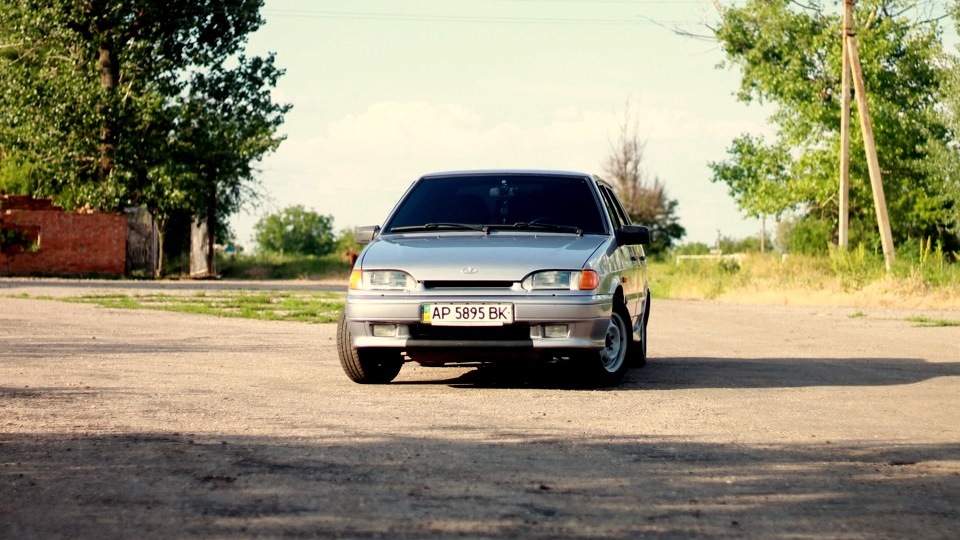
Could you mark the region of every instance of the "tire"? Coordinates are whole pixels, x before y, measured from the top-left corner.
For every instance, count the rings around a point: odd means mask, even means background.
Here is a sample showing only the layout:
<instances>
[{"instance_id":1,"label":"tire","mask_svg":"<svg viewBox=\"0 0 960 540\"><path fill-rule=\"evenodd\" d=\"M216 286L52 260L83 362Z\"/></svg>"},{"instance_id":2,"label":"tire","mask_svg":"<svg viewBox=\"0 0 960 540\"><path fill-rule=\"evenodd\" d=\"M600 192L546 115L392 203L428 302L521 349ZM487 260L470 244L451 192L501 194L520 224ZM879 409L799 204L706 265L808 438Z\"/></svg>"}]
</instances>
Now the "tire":
<instances>
[{"instance_id":1,"label":"tire","mask_svg":"<svg viewBox=\"0 0 960 540\"><path fill-rule=\"evenodd\" d=\"M351 335L347 326L345 317L343 313L338 323L337 334L337 348L341 366L348 377L354 382L361 384L386 384L393 380L399 372L403 363L398 351L391 349L358 349L353 347Z\"/></svg>"},{"instance_id":2,"label":"tire","mask_svg":"<svg viewBox=\"0 0 960 540\"><path fill-rule=\"evenodd\" d=\"M623 378L630 366L629 359L634 355L635 343L632 336L629 314L622 305L616 304L612 312L605 338L605 347L598 352L590 353L586 360L586 367L591 382L598 386L610 386L618 384Z\"/></svg>"}]
</instances>

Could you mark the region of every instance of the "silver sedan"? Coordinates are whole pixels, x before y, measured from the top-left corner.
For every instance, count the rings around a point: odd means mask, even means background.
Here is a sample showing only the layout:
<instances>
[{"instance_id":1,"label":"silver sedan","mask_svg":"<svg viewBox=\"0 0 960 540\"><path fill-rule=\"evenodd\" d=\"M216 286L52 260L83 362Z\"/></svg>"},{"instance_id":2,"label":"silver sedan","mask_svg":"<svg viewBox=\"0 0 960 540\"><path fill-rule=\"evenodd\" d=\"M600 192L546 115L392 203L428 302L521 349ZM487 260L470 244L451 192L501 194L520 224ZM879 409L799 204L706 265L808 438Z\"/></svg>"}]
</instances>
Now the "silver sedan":
<instances>
[{"instance_id":1,"label":"silver sedan","mask_svg":"<svg viewBox=\"0 0 960 540\"><path fill-rule=\"evenodd\" d=\"M358 383L386 383L393 379L407 360L426 365L465 365L538 359L578 361L593 382L602 385L619 383L629 366L645 363L650 299L643 245L649 243L649 229L632 224L610 185L594 175L553 171L495 170L427 174L413 183L381 226L358 229L357 240L368 243L354 266L337 340L341 364L349 378Z\"/></svg>"}]
</instances>

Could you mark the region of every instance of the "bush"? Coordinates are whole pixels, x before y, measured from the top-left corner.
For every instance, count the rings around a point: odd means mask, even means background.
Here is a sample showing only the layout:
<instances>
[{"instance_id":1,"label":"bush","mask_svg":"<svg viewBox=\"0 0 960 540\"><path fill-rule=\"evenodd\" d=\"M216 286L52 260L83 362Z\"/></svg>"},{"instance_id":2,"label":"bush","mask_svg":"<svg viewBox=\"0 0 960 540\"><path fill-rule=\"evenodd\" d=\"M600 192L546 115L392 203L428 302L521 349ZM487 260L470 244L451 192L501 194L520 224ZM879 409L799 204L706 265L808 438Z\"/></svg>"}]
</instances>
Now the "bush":
<instances>
[{"instance_id":1,"label":"bush","mask_svg":"<svg viewBox=\"0 0 960 540\"><path fill-rule=\"evenodd\" d=\"M828 254L831 246L835 227L832 222L809 216L805 216L794 220L784 220L778 229L778 240L785 250L790 253L819 256Z\"/></svg>"},{"instance_id":2,"label":"bush","mask_svg":"<svg viewBox=\"0 0 960 540\"><path fill-rule=\"evenodd\" d=\"M883 260L875 257L868 257L866 249L862 243L854 250L844 250L830 245L829 254L829 261L834 275L840 278L843 290L858 290L862 289L870 277L883 270Z\"/></svg>"},{"instance_id":3,"label":"bush","mask_svg":"<svg viewBox=\"0 0 960 540\"><path fill-rule=\"evenodd\" d=\"M705 255L711 253L711 247L702 242L689 242L676 247L671 252L671 257L679 255Z\"/></svg>"},{"instance_id":4,"label":"bush","mask_svg":"<svg viewBox=\"0 0 960 540\"><path fill-rule=\"evenodd\" d=\"M916 247L917 251L908 258L917 262L911 265L909 272L909 277L916 282L932 287L944 286L956 283L958 271L957 265L952 263L958 262L957 253L944 253L942 242L938 242L934 247L932 238L922 239L917 243L908 243L905 250L898 252L898 257L903 257L904 252L910 253L912 247Z\"/></svg>"},{"instance_id":5,"label":"bush","mask_svg":"<svg viewBox=\"0 0 960 540\"><path fill-rule=\"evenodd\" d=\"M306 210L301 204L287 208L278 213L269 215L260 219L255 226L255 240L258 245L258 251L266 253L313 255L326 255L334 250L336 240L332 231L332 217L320 215L313 211Z\"/></svg>"}]
</instances>

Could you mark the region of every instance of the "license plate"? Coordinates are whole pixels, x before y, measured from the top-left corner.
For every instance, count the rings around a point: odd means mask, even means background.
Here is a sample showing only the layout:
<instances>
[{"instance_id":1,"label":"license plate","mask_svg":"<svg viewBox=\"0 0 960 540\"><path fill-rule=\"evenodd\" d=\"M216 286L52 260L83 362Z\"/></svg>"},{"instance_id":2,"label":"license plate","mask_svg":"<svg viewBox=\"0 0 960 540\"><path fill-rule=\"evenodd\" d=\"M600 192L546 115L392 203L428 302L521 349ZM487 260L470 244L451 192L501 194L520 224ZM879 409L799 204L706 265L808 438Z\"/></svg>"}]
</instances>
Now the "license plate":
<instances>
[{"instance_id":1,"label":"license plate","mask_svg":"<svg viewBox=\"0 0 960 540\"><path fill-rule=\"evenodd\" d=\"M513 304L471 303L437 303L435 304L422 304L421 309L421 319L423 323L435 325L462 326L496 326L513 323Z\"/></svg>"}]
</instances>

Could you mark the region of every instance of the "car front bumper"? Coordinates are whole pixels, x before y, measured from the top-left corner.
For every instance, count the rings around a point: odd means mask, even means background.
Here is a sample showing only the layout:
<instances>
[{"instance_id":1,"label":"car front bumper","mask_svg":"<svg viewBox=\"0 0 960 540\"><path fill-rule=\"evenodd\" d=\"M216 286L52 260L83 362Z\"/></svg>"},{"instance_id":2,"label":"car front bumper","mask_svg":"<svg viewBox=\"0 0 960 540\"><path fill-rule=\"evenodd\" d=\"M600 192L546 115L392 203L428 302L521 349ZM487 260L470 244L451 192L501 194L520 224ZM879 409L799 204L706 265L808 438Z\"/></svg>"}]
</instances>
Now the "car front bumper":
<instances>
[{"instance_id":1,"label":"car front bumper","mask_svg":"<svg viewBox=\"0 0 960 540\"><path fill-rule=\"evenodd\" d=\"M353 346L359 348L374 347L408 349L447 349L455 351L519 349L589 349L598 350L603 349L612 307L612 297L608 295L530 296L519 297L507 295L485 296L396 296L350 295L345 306L345 318L353 340ZM421 321L421 306L426 303L441 303L446 302L469 303L508 303L513 305L514 323L500 326L434 326Z\"/></svg>"}]
</instances>

